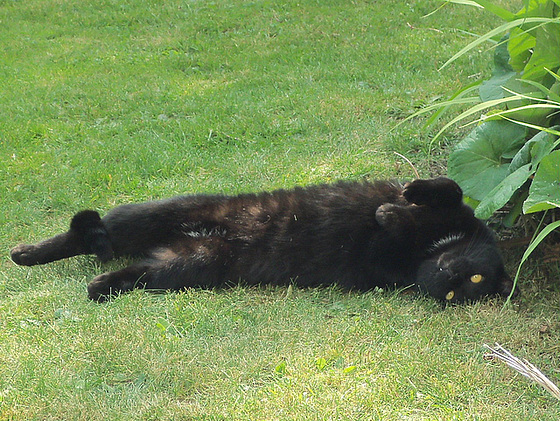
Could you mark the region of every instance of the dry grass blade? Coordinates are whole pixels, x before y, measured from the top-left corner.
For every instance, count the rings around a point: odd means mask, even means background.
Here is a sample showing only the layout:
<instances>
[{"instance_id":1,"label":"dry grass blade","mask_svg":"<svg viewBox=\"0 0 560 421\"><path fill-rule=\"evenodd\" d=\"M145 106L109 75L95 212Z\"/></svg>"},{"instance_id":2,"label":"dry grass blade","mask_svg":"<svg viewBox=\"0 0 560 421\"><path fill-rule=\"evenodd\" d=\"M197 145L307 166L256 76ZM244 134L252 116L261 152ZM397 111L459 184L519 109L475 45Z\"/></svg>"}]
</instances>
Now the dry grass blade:
<instances>
[{"instance_id":1,"label":"dry grass blade","mask_svg":"<svg viewBox=\"0 0 560 421\"><path fill-rule=\"evenodd\" d=\"M406 161L412 168L412 169L414 172L417 179L421 178L419 174L419 173L414 165L408 158L401 154L397 152L393 152L397 155Z\"/></svg>"},{"instance_id":2,"label":"dry grass blade","mask_svg":"<svg viewBox=\"0 0 560 421\"><path fill-rule=\"evenodd\" d=\"M510 367L517 371L524 376L534 381L542 386L558 399L560 399L560 389L538 369L528 361L517 358L499 344L495 344L496 349L491 347L487 344L483 345L492 352L483 355L485 359L492 360L498 359L506 363Z\"/></svg>"}]
</instances>

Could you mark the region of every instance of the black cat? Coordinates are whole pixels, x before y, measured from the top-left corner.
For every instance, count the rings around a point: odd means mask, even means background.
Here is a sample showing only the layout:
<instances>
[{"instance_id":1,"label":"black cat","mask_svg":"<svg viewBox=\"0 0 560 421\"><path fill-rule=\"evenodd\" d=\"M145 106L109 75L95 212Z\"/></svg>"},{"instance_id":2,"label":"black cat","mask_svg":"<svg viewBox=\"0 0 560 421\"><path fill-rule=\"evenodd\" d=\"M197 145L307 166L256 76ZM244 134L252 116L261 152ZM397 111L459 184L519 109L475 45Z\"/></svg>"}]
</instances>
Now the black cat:
<instances>
[{"instance_id":1,"label":"black cat","mask_svg":"<svg viewBox=\"0 0 560 421\"><path fill-rule=\"evenodd\" d=\"M88 210L77 213L72 220L69 231L34 245L19 245L11 251L12 260L19 265L35 265L81 254L96 254L101 261L124 255L145 257L141 261L124 269L99 275L88 286L89 298L102 301L114 294L138 288L172 290L193 286L213 287L241 280L249 284L278 284L293 281L302 287L336 283L344 287L363 290L379 287L404 287L411 286L442 301L457 302L476 300L489 295L509 295L513 284L506 273L492 233L483 222L475 218L471 209L462 203L462 191L456 183L446 177L428 180L416 180L404 186L391 182L348 182L235 196L207 195L181 196L166 200L118 206L101 219L97 212Z\"/></svg>"}]
</instances>

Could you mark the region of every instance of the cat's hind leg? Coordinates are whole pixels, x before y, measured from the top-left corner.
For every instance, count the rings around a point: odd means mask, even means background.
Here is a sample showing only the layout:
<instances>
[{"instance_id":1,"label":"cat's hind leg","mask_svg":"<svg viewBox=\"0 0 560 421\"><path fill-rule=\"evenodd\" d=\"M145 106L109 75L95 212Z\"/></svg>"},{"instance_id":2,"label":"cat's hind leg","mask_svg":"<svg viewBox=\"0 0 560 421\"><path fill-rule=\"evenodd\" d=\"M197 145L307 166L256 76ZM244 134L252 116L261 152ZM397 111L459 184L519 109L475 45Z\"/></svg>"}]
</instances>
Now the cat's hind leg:
<instances>
[{"instance_id":1,"label":"cat's hind leg","mask_svg":"<svg viewBox=\"0 0 560 421\"><path fill-rule=\"evenodd\" d=\"M188 287L213 287L223 284L229 270L229 260L231 256L227 251L227 247L221 239L211 238L193 242L187 246L183 245L173 248L162 248L153 253L153 257L118 271L102 274L93 279L88 286L88 295L90 299L101 302L113 296L139 288L149 290L178 290Z\"/></svg>"},{"instance_id":2,"label":"cat's hind leg","mask_svg":"<svg viewBox=\"0 0 560 421\"><path fill-rule=\"evenodd\" d=\"M392 239L404 243L409 242L415 239L416 232L416 228L413 217L408 207L387 203L378 207L375 216L377 223L383 228L385 232L391 235Z\"/></svg>"},{"instance_id":3,"label":"cat's hind leg","mask_svg":"<svg viewBox=\"0 0 560 421\"><path fill-rule=\"evenodd\" d=\"M104 226L98 213L94 211L86 210L75 215L70 225L70 230L64 233L35 244L25 244L19 245L11 250L11 257L15 264L29 266L47 263L65 258L83 254L96 254L100 260L107 261L113 257L113 252L107 231Z\"/></svg>"},{"instance_id":4,"label":"cat's hind leg","mask_svg":"<svg viewBox=\"0 0 560 421\"><path fill-rule=\"evenodd\" d=\"M109 272L99 275L92 280L88 285L88 294L89 298L95 301L101 302L105 301L111 297L120 293L130 291L135 288L143 288L150 279L154 268L147 264L136 264L117 271Z\"/></svg>"}]
</instances>

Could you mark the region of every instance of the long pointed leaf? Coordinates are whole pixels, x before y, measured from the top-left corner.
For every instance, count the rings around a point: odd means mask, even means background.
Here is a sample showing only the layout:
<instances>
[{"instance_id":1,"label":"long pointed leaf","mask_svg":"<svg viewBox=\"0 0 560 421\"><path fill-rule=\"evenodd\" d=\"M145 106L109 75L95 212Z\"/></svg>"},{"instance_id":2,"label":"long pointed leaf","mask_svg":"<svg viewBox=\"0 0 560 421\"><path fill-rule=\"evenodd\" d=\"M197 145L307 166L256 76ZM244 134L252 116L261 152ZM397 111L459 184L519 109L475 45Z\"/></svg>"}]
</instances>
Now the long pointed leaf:
<instances>
[{"instance_id":1,"label":"long pointed leaf","mask_svg":"<svg viewBox=\"0 0 560 421\"><path fill-rule=\"evenodd\" d=\"M515 14L507 10L502 8L491 2L486 0L473 0L485 9L493 13L497 16L507 21L511 21L515 19Z\"/></svg>"},{"instance_id":2,"label":"long pointed leaf","mask_svg":"<svg viewBox=\"0 0 560 421\"><path fill-rule=\"evenodd\" d=\"M560 105L552 104L532 104L530 105L522 106L501 111L497 112L493 114L487 118L482 118L481 121L485 121L489 118L497 116L504 116L515 113L515 112L520 111L531 109L560 109Z\"/></svg>"},{"instance_id":3,"label":"long pointed leaf","mask_svg":"<svg viewBox=\"0 0 560 421\"><path fill-rule=\"evenodd\" d=\"M560 81L560 75L556 73L552 72L552 71L545 67L545 70L550 74L558 81Z\"/></svg>"},{"instance_id":4,"label":"long pointed leaf","mask_svg":"<svg viewBox=\"0 0 560 421\"><path fill-rule=\"evenodd\" d=\"M544 24L552 22L559 22L560 18L551 19L551 18L534 17L532 18L528 18L518 19L504 24L496 28L481 36L458 52L439 68L440 71L458 58L465 54L467 52L475 48L479 45L487 41L493 37L515 27L529 23L539 23Z\"/></svg>"},{"instance_id":5,"label":"long pointed leaf","mask_svg":"<svg viewBox=\"0 0 560 421\"><path fill-rule=\"evenodd\" d=\"M506 301L506 305L508 303L513 295L516 286L518 282L519 277L522 266L536 248L551 232L560 227L560 221L555 221L544 228L531 242L525 252L521 260L516 273L513 283L513 287L512 292Z\"/></svg>"},{"instance_id":6,"label":"long pointed leaf","mask_svg":"<svg viewBox=\"0 0 560 421\"><path fill-rule=\"evenodd\" d=\"M464 5L472 6L476 7L481 8L484 6L479 5L477 1L467 0L447 0L444 2L449 3Z\"/></svg>"},{"instance_id":7,"label":"long pointed leaf","mask_svg":"<svg viewBox=\"0 0 560 421\"><path fill-rule=\"evenodd\" d=\"M463 98L465 95L469 94L479 86L481 82L480 81L476 81L462 89L456 91L453 95L449 100L450 101ZM424 125L424 127L428 127L438 120L441 115L450 107L457 104L455 103L440 108L428 119ZM475 96L470 98L476 98Z\"/></svg>"},{"instance_id":8,"label":"long pointed leaf","mask_svg":"<svg viewBox=\"0 0 560 421\"><path fill-rule=\"evenodd\" d=\"M547 103L551 104L560 105L559 103L553 100L550 100L542 98L533 97L520 93L518 93L505 87L503 87L504 90L512 94L513 95L517 95L523 98L524 99L526 99L534 101Z\"/></svg>"},{"instance_id":9,"label":"long pointed leaf","mask_svg":"<svg viewBox=\"0 0 560 421\"><path fill-rule=\"evenodd\" d=\"M551 101L558 102L560 103L560 95L555 94L551 89L547 87L542 84L532 80L526 79L517 79L520 83L524 83L534 87L538 89L550 98Z\"/></svg>"},{"instance_id":10,"label":"long pointed leaf","mask_svg":"<svg viewBox=\"0 0 560 421\"><path fill-rule=\"evenodd\" d=\"M445 125L434 137L430 143L430 147L441 135L441 134L451 126L459 121L483 110L494 106L513 101L521 99L521 97L515 94L514 96L493 100L478 104L472 107L459 115Z\"/></svg>"},{"instance_id":11,"label":"long pointed leaf","mask_svg":"<svg viewBox=\"0 0 560 421\"><path fill-rule=\"evenodd\" d=\"M407 117L403 120L396 124L390 131L394 130L402 124L414 118L418 117L427 113L433 110L452 105L470 104L481 101L478 97L467 97L469 98L464 98L447 101L431 105L420 110Z\"/></svg>"},{"instance_id":12,"label":"long pointed leaf","mask_svg":"<svg viewBox=\"0 0 560 421\"><path fill-rule=\"evenodd\" d=\"M511 122L530 128L539 130L558 136L560 136L560 131L558 131L553 129L540 126L512 119L506 116L502 116L502 118Z\"/></svg>"}]
</instances>

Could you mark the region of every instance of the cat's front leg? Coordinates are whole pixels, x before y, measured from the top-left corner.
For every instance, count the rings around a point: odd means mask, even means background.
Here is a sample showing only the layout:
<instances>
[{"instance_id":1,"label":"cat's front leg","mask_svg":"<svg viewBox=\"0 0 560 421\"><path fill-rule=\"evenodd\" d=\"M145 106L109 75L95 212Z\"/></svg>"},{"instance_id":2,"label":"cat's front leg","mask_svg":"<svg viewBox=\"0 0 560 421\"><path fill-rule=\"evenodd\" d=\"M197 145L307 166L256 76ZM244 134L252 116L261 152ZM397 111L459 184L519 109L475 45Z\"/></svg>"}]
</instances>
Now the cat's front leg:
<instances>
[{"instance_id":1,"label":"cat's front leg","mask_svg":"<svg viewBox=\"0 0 560 421\"><path fill-rule=\"evenodd\" d=\"M406 185L403 191L403 196L409 203L419 205L426 205L435 208L445 208L461 206L463 194L461 189L458 184L449 178L440 177L426 180L418 179L411 182Z\"/></svg>"}]
</instances>

